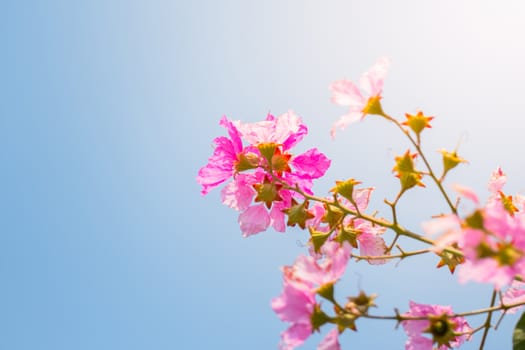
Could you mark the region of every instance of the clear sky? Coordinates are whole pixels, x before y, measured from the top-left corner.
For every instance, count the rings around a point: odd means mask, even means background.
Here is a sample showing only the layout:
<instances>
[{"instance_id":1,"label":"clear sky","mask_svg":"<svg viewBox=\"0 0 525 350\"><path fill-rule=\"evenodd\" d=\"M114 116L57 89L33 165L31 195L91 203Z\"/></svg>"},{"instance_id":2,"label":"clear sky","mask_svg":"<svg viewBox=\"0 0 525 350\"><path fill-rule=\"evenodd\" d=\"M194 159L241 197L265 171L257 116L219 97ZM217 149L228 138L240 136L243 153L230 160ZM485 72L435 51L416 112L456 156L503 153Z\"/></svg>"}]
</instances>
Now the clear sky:
<instances>
[{"instance_id":1,"label":"clear sky","mask_svg":"<svg viewBox=\"0 0 525 350\"><path fill-rule=\"evenodd\" d=\"M236 213L220 204L218 190L203 198L194 177L212 152L212 138L225 133L218 123L221 116L248 121L262 120L269 110L277 115L291 109L302 116L310 131L301 147L318 147L334 162L326 177L314 187L322 196L335 180L352 177L377 188L372 205L386 216L388 212L381 200L395 196L398 184L390 173L394 156L405 151L407 144L392 127L372 118L339 133L335 142L329 138L329 127L344 111L330 103L328 85L338 78L356 79L383 54L393 62L385 84L383 107L395 117L420 109L436 118L423 144L433 160L439 162L438 148L455 148L471 162L451 175L451 181L471 186L485 198L486 182L492 170L500 164L509 176L508 193L525 190L523 155L525 56L525 5L520 1L200 1L3 1L0 11L0 159L2 164L0 198L0 349L276 349L284 324L273 314L268 303L282 290L280 268L305 252L306 233L296 229L284 234L269 231L247 239L241 238ZM391 313L394 306L405 311L411 298L417 302L451 304L459 311L487 306L491 293L490 286L469 284L462 288L445 270L432 271L437 259L429 256L371 269L366 263L351 264L341 284L341 295L356 294L359 289L379 294L377 313ZM406 335L393 324L362 321L357 324L359 331L341 336L344 348L402 348ZM445 209L434 190L417 190L403 199L399 217L409 227L420 231L420 222ZM489 336L488 349L509 348L515 316L510 316ZM303 347L313 349L320 338L316 336ZM477 349L480 336L463 348Z\"/></svg>"}]
</instances>

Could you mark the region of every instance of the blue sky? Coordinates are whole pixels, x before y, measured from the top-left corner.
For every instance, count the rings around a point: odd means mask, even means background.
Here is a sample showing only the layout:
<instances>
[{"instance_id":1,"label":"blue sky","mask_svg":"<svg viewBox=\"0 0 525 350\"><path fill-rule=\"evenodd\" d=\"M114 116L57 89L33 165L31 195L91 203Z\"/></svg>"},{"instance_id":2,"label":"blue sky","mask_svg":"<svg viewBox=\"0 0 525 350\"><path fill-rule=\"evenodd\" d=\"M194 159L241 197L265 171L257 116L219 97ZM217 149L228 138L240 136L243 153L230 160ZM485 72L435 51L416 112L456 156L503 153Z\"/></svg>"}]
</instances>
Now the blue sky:
<instances>
[{"instance_id":1,"label":"blue sky","mask_svg":"<svg viewBox=\"0 0 525 350\"><path fill-rule=\"evenodd\" d=\"M383 106L396 117L420 108L437 118L423 143L433 161L439 162L438 148L456 148L471 162L453 174L451 181L473 186L483 197L490 172L500 164L509 175L508 193L523 191L525 174L522 157L525 103L522 94L525 77L524 6L518 1L433 1L370 1L254 1L65 1L3 2L0 25L1 52L0 155L3 166L0 199L0 315L1 349L274 349L285 326L272 312L268 303L282 289L279 268L305 252L306 233L293 229L284 235L271 231L246 239L241 238L234 212L220 204L218 190L203 198L194 177L212 152L212 138L225 133L217 124L221 116L248 121L262 120L269 110L278 115L290 109L301 115L311 131L300 147L318 147L334 161L331 170L315 187L323 195L336 179L355 177L376 188L373 205L387 216L382 200L393 196L398 187L390 172L393 157L406 149L407 143L389 126L373 118L340 133L335 141L330 140L329 128L344 110L330 103L328 85L337 78L355 79L381 56L389 56L393 62L385 86ZM393 307L406 308L409 301L450 304L460 311L486 306L490 298L490 287L471 284L461 287L443 270L425 274L436 262L432 256L376 268L354 263L341 283L341 297L361 289L379 295L377 313L390 313ZM406 336L391 323L358 322L359 333L345 333L340 339L347 348L401 348ZM445 209L434 189L410 193L400 207L400 216L407 226L419 231L420 222ZM508 348L515 317L507 317L498 331L490 334L488 348ZM303 348L312 349L320 338L316 336ZM480 337L464 348L477 349Z\"/></svg>"}]
</instances>

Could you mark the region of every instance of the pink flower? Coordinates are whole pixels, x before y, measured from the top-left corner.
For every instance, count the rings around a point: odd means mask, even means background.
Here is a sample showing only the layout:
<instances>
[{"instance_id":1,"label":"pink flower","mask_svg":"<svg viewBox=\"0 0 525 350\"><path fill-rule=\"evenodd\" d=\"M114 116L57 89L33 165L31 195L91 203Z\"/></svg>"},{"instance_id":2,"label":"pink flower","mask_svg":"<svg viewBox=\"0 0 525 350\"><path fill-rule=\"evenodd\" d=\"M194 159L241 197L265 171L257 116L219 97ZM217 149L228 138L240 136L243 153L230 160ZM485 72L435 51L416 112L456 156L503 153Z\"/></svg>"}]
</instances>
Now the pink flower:
<instances>
[{"instance_id":1,"label":"pink flower","mask_svg":"<svg viewBox=\"0 0 525 350\"><path fill-rule=\"evenodd\" d=\"M336 242L329 242L323 246L322 252L325 257L319 261L312 256L299 256L292 266L283 266L284 286L280 296L272 300L272 307L281 320L292 323L290 327L281 334L281 349L292 349L302 344L313 331L311 320L315 305L315 296L319 288L324 285L334 283L343 275L350 256L350 247L346 243L342 246ZM337 339L330 339L326 341L326 346L337 343Z\"/></svg>"},{"instance_id":2,"label":"pink flower","mask_svg":"<svg viewBox=\"0 0 525 350\"><path fill-rule=\"evenodd\" d=\"M341 246L338 242L330 241L323 245L321 252L324 256L324 259L319 260L312 256L299 256L296 260L293 266L294 275L303 280L309 282L312 286L322 286L326 284L335 283L344 274L350 255L351 247L346 242Z\"/></svg>"},{"instance_id":3,"label":"pink flower","mask_svg":"<svg viewBox=\"0 0 525 350\"><path fill-rule=\"evenodd\" d=\"M451 347L458 347L465 341L470 339L470 334L464 334L472 330L463 317L450 317L453 313L451 308L447 306L420 304L410 301L410 310L402 316L409 317L428 317L427 319L419 320L408 320L402 321L402 325L409 338L405 345L405 349L410 350L433 350L433 344L437 344L437 350L445 350ZM423 333L428 333L430 338L424 336Z\"/></svg>"},{"instance_id":4,"label":"pink flower","mask_svg":"<svg viewBox=\"0 0 525 350\"><path fill-rule=\"evenodd\" d=\"M284 232L286 228L285 212L292 204L292 198L298 201L303 200L302 196L287 188L287 185L311 194L313 180L324 175L330 164L330 160L315 148L298 155L294 155L288 152L307 134L307 128L296 114L290 111L276 118L270 114L264 121L252 123L231 122L224 116L219 123L228 130L229 137L217 137L214 141L216 147L206 166L200 169L196 181L202 185L202 195L207 194L210 190L231 179L221 191L222 203L240 212L238 220L244 237L264 231L271 226L278 232ZM243 140L249 142L245 147Z\"/></svg>"},{"instance_id":5,"label":"pink flower","mask_svg":"<svg viewBox=\"0 0 525 350\"><path fill-rule=\"evenodd\" d=\"M525 302L525 283L517 281L513 281L511 285L503 295L502 302L504 305L508 305ZM515 307L507 310L506 313L515 313L523 308L523 306L518 306L520 307Z\"/></svg>"},{"instance_id":6,"label":"pink flower","mask_svg":"<svg viewBox=\"0 0 525 350\"><path fill-rule=\"evenodd\" d=\"M480 223L474 225L481 225L483 229L467 228L463 229L463 248L466 261L460 270L458 276L460 282L474 281L492 283L496 289L501 289L512 282L517 275L522 275L525 270L525 223L521 215L511 215L499 200L494 200L482 210L477 211ZM466 219L467 226L470 220Z\"/></svg>"},{"instance_id":7,"label":"pink flower","mask_svg":"<svg viewBox=\"0 0 525 350\"><path fill-rule=\"evenodd\" d=\"M323 339L319 344L317 350L341 350L341 347L338 338L339 333L337 329L335 328L326 334L326 335Z\"/></svg>"},{"instance_id":8,"label":"pink flower","mask_svg":"<svg viewBox=\"0 0 525 350\"><path fill-rule=\"evenodd\" d=\"M308 283L297 278L290 267L284 267L283 270L284 279L283 290L280 296L272 300L271 305L274 311L282 321L290 322L291 326L281 334L281 338L280 349L286 350L290 350L300 345L310 336L313 331L310 319L314 311L315 301L315 292Z\"/></svg>"},{"instance_id":9,"label":"pink flower","mask_svg":"<svg viewBox=\"0 0 525 350\"><path fill-rule=\"evenodd\" d=\"M342 116L333 126L331 130L331 134L334 139L337 127L344 129L348 125L364 118L366 114L378 114L380 106L379 102L383 88L384 81L390 61L386 58L381 58L371 69L362 76L359 82L359 87L366 93L363 95L358 87L350 81L346 80L340 80L333 83L330 87L332 94L332 101L336 104L349 107L348 113Z\"/></svg>"}]
</instances>

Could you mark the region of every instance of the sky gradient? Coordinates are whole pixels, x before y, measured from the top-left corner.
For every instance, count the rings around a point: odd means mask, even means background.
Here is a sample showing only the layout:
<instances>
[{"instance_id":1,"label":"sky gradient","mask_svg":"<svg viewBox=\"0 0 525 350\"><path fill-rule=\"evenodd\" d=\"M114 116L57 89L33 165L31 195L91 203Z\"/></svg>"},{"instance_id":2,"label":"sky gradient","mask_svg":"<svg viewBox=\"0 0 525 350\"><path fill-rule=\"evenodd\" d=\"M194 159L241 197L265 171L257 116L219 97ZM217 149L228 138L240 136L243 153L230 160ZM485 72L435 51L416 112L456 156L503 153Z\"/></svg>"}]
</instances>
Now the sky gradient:
<instances>
[{"instance_id":1,"label":"sky gradient","mask_svg":"<svg viewBox=\"0 0 525 350\"><path fill-rule=\"evenodd\" d=\"M492 2L486 1L263 1L50 1L4 1L0 13L1 64L0 157L3 165L0 204L0 324L2 349L276 349L284 325L272 312L269 301L281 291L280 266L291 264L297 255L305 253L306 232L292 229L285 234L269 231L243 240L236 220L237 214L220 203L218 190L202 198L195 176L212 152L212 138L226 133L218 124L221 115L250 122L262 120L269 111L277 115L293 109L310 129L300 147L317 147L333 161L330 171L314 188L322 196L336 180L353 177L377 188L371 206L388 215L382 199L394 197L398 184L391 174L393 157L405 151L408 143L390 126L372 117L339 133L333 142L328 135L331 125L345 110L330 103L329 83L340 78L356 79L382 55L393 61L385 84L383 106L394 117L420 110L436 117L423 142L432 161L439 162L438 148L454 149L459 143L459 153L470 162L451 174L450 182L468 185L486 198L486 183L493 169L500 164L509 176L507 193L525 192L525 169L522 158L525 102L523 91L525 51L525 6L519 1ZM409 301L450 304L459 311L487 306L491 293L490 286L470 284L462 287L444 269L425 274L437 262L431 256L371 268L366 263L352 264L341 283L340 297L360 291L379 294L377 313L391 313L393 308L407 309ZM340 336L344 348L402 348L407 336L392 323L362 321L357 324L359 331ZM406 226L419 231L421 222L446 208L430 185L427 191L416 190L403 198L399 214ZM505 317L499 331L490 333L487 348L509 348L516 316ZM315 335L303 348L313 349L321 337ZM462 348L477 349L480 336Z\"/></svg>"}]
</instances>

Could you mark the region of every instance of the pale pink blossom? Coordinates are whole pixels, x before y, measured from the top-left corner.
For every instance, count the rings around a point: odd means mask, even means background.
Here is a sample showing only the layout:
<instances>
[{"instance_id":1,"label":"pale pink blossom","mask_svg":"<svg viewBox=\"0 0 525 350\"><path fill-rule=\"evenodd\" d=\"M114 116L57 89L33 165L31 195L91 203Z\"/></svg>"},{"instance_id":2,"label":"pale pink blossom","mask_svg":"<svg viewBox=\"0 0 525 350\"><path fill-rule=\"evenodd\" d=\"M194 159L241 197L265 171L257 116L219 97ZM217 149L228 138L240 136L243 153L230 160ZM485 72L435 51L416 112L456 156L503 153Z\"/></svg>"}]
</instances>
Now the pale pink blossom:
<instances>
[{"instance_id":1,"label":"pale pink blossom","mask_svg":"<svg viewBox=\"0 0 525 350\"><path fill-rule=\"evenodd\" d=\"M349 107L348 113L342 116L333 126L331 130L332 137L335 137L336 128L344 129L348 125L364 118L367 113L366 109L371 99L380 99L382 93L384 81L390 61L386 58L381 58L370 70L363 74L359 82L359 88L349 80L339 80L331 84L330 88L332 93L332 101L336 104Z\"/></svg>"},{"instance_id":2,"label":"pale pink blossom","mask_svg":"<svg viewBox=\"0 0 525 350\"><path fill-rule=\"evenodd\" d=\"M307 128L302 122L301 118L292 111L290 111L277 117L277 118L271 114L268 114L266 120L254 123L245 123L237 122L236 124L243 138L251 144L256 146L260 144L269 143L274 143L278 145L282 145L284 152L297 144L308 132Z\"/></svg>"},{"instance_id":3,"label":"pale pink blossom","mask_svg":"<svg viewBox=\"0 0 525 350\"><path fill-rule=\"evenodd\" d=\"M302 280L307 281L313 286L322 286L326 284L334 283L341 278L345 271L350 255L351 247L346 242L342 245L334 241L328 241L322 247L321 252L325 258L321 259L317 259L312 256L299 256L296 260L293 266L294 275L295 275Z\"/></svg>"},{"instance_id":4,"label":"pale pink blossom","mask_svg":"<svg viewBox=\"0 0 525 350\"><path fill-rule=\"evenodd\" d=\"M364 188L354 189L353 195L353 199L356 204L359 211L364 211L367 209L370 199L372 192L376 189L373 187L367 187L369 188ZM351 210L356 210L355 206L351 203L346 201L346 198L345 201L345 206L349 208Z\"/></svg>"},{"instance_id":5,"label":"pale pink blossom","mask_svg":"<svg viewBox=\"0 0 525 350\"><path fill-rule=\"evenodd\" d=\"M315 304L315 296L319 287L336 282L343 275L350 256L350 247L346 242L341 246L338 242L331 241L322 246L322 259L317 259L312 256L299 256L292 266L286 266L282 268L284 279L283 290L280 296L272 300L272 307L281 320L292 323L290 327L281 334L281 349L292 349L302 344L312 332L311 318ZM330 338L326 342L327 346L338 341Z\"/></svg>"},{"instance_id":6,"label":"pale pink blossom","mask_svg":"<svg viewBox=\"0 0 525 350\"><path fill-rule=\"evenodd\" d=\"M503 295L502 302L504 305L508 305L520 303L525 303L525 283L521 282L515 280L506 291ZM523 304L522 306L512 308L507 310L506 312L511 314L515 313L523 308Z\"/></svg>"},{"instance_id":7,"label":"pale pink blossom","mask_svg":"<svg viewBox=\"0 0 525 350\"><path fill-rule=\"evenodd\" d=\"M433 237L438 236L436 240L433 249L437 252L441 252L446 247L456 243L461 247L463 238L463 231L461 227L461 219L457 215L451 214L440 216L432 220L422 223L423 231L428 235Z\"/></svg>"},{"instance_id":8,"label":"pale pink blossom","mask_svg":"<svg viewBox=\"0 0 525 350\"><path fill-rule=\"evenodd\" d=\"M252 185L260 181L258 177L251 174L239 174L221 190L221 196L222 202L229 207L239 211L244 211L249 207L256 193Z\"/></svg>"},{"instance_id":9,"label":"pale pink blossom","mask_svg":"<svg viewBox=\"0 0 525 350\"><path fill-rule=\"evenodd\" d=\"M338 337L340 335L336 327L326 334L326 335L323 339L319 344L317 350L341 350L341 348Z\"/></svg>"},{"instance_id":10,"label":"pale pink blossom","mask_svg":"<svg viewBox=\"0 0 525 350\"><path fill-rule=\"evenodd\" d=\"M458 271L458 279L460 283L465 283L469 281L479 282L492 283L497 290L499 290L508 285L512 282L513 278L517 273L516 269L508 266L501 266L495 259L491 258L478 259L474 261L468 260L467 257L465 262Z\"/></svg>"},{"instance_id":11,"label":"pale pink blossom","mask_svg":"<svg viewBox=\"0 0 525 350\"><path fill-rule=\"evenodd\" d=\"M467 199L471 200L474 204L479 204L479 199L476 193L470 188L459 184L455 184L451 186L459 195Z\"/></svg>"},{"instance_id":12,"label":"pale pink blossom","mask_svg":"<svg viewBox=\"0 0 525 350\"><path fill-rule=\"evenodd\" d=\"M458 276L460 282L474 281L492 283L497 290L501 289L508 285L519 275L523 275L525 268L525 223L521 215L510 215L499 200L494 200L481 211L483 223L483 230L463 229L463 248L466 261L460 270Z\"/></svg>"},{"instance_id":13,"label":"pale pink blossom","mask_svg":"<svg viewBox=\"0 0 525 350\"><path fill-rule=\"evenodd\" d=\"M427 333L430 330L431 322L428 318L421 320L406 320L401 322L404 329L408 336L408 339L405 345L405 350L432 350L436 339L439 335L434 336L431 332ZM463 317L446 317L445 319L449 321L449 325L453 327L452 332L444 339L439 339L451 345L449 347L458 347L471 337L467 334L455 335L456 334L470 332L471 328ZM405 313L404 316L411 317L439 317L445 315L454 315L451 307L447 306L420 304L410 301L409 306L409 312ZM435 348L438 350L445 350L450 348L445 344Z\"/></svg>"},{"instance_id":14,"label":"pale pink blossom","mask_svg":"<svg viewBox=\"0 0 525 350\"><path fill-rule=\"evenodd\" d=\"M267 229L271 222L271 218L267 210L261 203L260 205L251 206L239 215L238 222L239 222L243 237L247 237L254 234L264 231Z\"/></svg>"},{"instance_id":15,"label":"pale pink blossom","mask_svg":"<svg viewBox=\"0 0 525 350\"><path fill-rule=\"evenodd\" d=\"M505 174L502 170L500 166L493 171L489 180L488 186L489 192L493 193L497 193L501 191L503 187L506 183L507 182L507 178Z\"/></svg>"},{"instance_id":16,"label":"pale pink blossom","mask_svg":"<svg viewBox=\"0 0 525 350\"><path fill-rule=\"evenodd\" d=\"M285 215L283 211L290 207L289 202L280 201L273 204L269 214L271 219L271 226L278 232L285 232L286 228Z\"/></svg>"},{"instance_id":17,"label":"pale pink blossom","mask_svg":"<svg viewBox=\"0 0 525 350\"><path fill-rule=\"evenodd\" d=\"M379 257L377 256L390 255L386 253L387 247L383 238L379 235L370 231L366 231L358 234L357 239L359 243L360 255L364 256ZM368 259L369 264L376 265L384 264L388 261L385 259Z\"/></svg>"}]
</instances>

